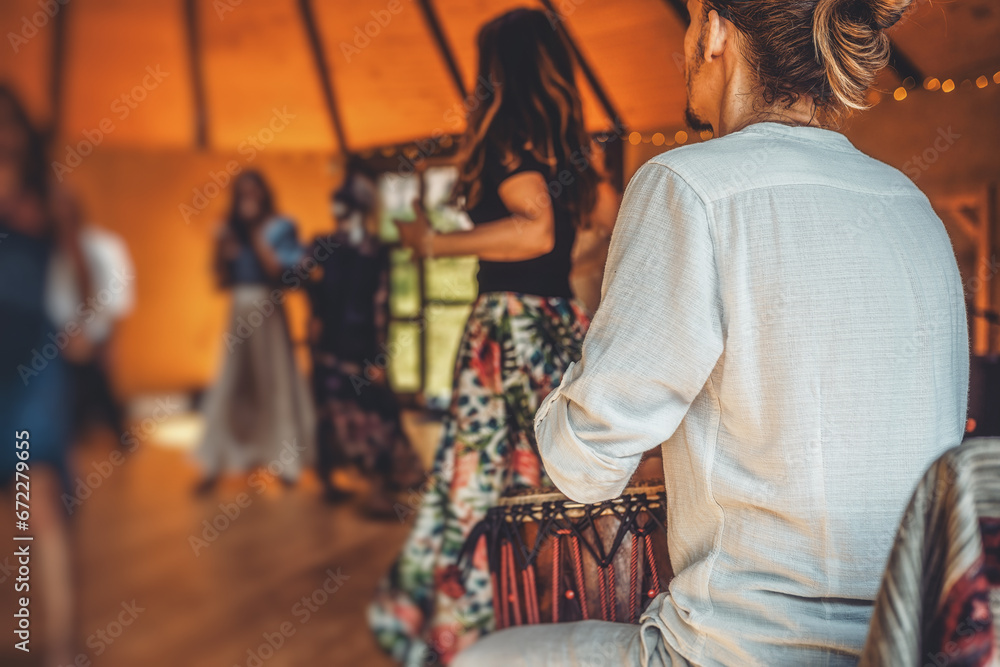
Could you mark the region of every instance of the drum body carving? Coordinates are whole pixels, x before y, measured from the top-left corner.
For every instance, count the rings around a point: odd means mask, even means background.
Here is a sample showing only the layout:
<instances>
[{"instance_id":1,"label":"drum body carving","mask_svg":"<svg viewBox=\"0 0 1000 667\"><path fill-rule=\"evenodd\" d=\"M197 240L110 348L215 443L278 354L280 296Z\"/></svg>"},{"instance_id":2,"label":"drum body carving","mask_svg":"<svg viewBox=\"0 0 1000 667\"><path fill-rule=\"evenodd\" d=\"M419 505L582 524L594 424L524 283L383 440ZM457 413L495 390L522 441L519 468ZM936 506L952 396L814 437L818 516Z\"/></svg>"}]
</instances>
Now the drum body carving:
<instances>
[{"instance_id":1,"label":"drum body carving","mask_svg":"<svg viewBox=\"0 0 1000 667\"><path fill-rule=\"evenodd\" d=\"M640 485L631 487L618 499L594 505L577 504L559 493L517 495L503 498L471 535L469 547L485 538L494 590L494 608L497 629L524 624L577 621L591 619L635 623L651 600L666 588L673 575L667 554L665 499L664 486Z\"/></svg>"}]
</instances>

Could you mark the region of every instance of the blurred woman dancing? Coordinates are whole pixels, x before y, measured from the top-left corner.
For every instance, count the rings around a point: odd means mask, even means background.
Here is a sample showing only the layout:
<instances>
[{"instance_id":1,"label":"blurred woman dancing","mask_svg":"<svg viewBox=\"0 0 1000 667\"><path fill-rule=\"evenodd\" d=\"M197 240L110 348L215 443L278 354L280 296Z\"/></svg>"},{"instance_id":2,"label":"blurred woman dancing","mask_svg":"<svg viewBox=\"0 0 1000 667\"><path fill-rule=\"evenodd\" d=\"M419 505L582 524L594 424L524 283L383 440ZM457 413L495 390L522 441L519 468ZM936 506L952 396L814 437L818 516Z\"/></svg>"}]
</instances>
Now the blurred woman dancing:
<instances>
[{"instance_id":1,"label":"blurred woman dancing","mask_svg":"<svg viewBox=\"0 0 1000 667\"><path fill-rule=\"evenodd\" d=\"M13 91L0 84L0 323L0 429L3 439L0 461L0 488L11 490L10 504L30 499L30 522L38 552L37 569L46 631L44 664L70 664L77 651L76 605L70 548L72 540L66 509L60 501L60 494L72 495L67 451L71 440L72 380L66 362L84 359L91 351L79 320L53 321L47 306L47 278L53 256L58 252L65 258L82 300L91 293L91 284L76 232L78 222L72 219L78 210L73 200L49 181L43 136L34 126Z\"/></svg>"},{"instance_id":2,"label":"blurred woman dancing","mask_svg":"<svg viewBox=\"0 0 1000 667\"><path fill-rule=\"evenodd\" d=\"M424 472L401 423L400 407L381 366L376 364L387 344L390 259L388 249L369 228L376 208L376 185L370 177L353 167L331 200L336 227L333 233L314 240L311 254L320 268L307 286L312 308L311 337L313 366L313 387L319 419L317 468L327 502L336 502L350 496L333 485L332 471L355 464L371 482L372 489L364 508L370 516L397 518L394 492L420 485Z\"/></svg>"},{"instance_id":3,"label":"blurred woman dancing","mask_svg":"<svg viewBox=\"0 0 1000 667\"><path fill-rule=\"evenodd\" d=\"M470 113L455 201L466 209L475 226L472 230L443 235L434 234L420 201L415 202L416 222L399 225L403 244L422 257L474 255L480 258L479 297L472 310L458 354L450 414L413 530L399 558L379 588L368 617L381 646L406 664L448 663L454 654L493 628L492 589L483 548L478 549L469 572L459 571L457 556L469 532L502 495L517 488L549 486L533 440L533 416L542 399L557 386L566 367L578 357L589 319L572 295L569 278L576 228L592 224L601 178L585 128L572 57L561 36L541 11L516 9L485 25L478 36L480 81L492 82L483 103Z\"/></svg>"},{"instance_id":4,"label":"blurred woman dancing","mask_svg":"<svg viewBox=\"0 0 1000 667\"><path fill-rule=\"evenodd\" d=\"M297 368L285 313L282 276L301 261L304 253L292 221L277 214L270 188L260 173L247 170L235 180L229 217L219 234L216 247L216 272L221 286L232 288L232 311L230 328L225 337L226 352L221 376L206 398L205 408L206 432L196 454L207 474L196 490L201 494L212 490L220 474L228 470L244 472L256 466L263 467L289 485L296 481L303 466L310 464L315 450L315 416L307 384Z\"/></svg>"}]
</instances>

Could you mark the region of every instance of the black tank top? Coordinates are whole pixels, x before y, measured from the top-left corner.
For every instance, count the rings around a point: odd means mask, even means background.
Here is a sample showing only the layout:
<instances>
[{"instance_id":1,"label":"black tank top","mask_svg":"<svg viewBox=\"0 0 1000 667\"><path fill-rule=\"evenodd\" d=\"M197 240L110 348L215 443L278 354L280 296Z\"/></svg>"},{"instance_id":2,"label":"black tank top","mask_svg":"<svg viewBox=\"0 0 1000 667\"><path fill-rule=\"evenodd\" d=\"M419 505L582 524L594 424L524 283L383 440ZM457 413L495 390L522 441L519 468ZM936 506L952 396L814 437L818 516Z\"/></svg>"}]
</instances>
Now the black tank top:
<instances>
[{"instance_id":1,"label":"black tank top","mask_svg":"<svg viewBox=\"0 0 1000 667\"><path fill-rule=\"evenodd\" d=\"M308 284L308 292L314 316L322 322L322 333L317 345L319 350L330 353L341 359L360 363L378 356L375 297L384 275L389 269L389 256L385 246L366 247L364 251L351 245L344 234L333 234L324 241L318 238L314 243L310 255L314 257L322 256L321 248L332 248L327 259L319 264L324 268L320 280Z\"/></svg>"},{"instance_id":2,"label":"black tank top","mask_svg":"<svg viewBox=\"0 0 1000 667\"><path fill-rule=\"evenodd\" d=\"M559 197L552 197L555 222L555 246L551 252L531 260L512 262L493 262L480 260L478 277L480 294L506 291L546 297L572 297L569 278L571 267L571 255L575 239L575 227L570 213L560 202ZM520 162L513 168L506 167L495 152L488 151L482 177L482 194L478 203L466 212L476 225L507 218L510 213L503 203L498 192L499 186L508 178L520 173L534 171L542 174L548 184L557 183L557 175L554 168L539 162L529 151L520 155Z\"/></svg>"}]
</instances>

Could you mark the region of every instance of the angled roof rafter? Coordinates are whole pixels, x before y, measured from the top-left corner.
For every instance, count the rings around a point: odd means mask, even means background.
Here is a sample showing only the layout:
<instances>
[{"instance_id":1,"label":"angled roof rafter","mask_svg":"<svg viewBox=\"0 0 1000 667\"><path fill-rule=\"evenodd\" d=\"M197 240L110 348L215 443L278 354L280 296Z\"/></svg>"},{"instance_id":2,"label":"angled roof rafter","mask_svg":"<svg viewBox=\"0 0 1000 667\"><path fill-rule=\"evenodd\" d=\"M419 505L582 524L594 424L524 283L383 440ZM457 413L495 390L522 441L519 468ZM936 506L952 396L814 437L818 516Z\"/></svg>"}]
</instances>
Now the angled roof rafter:
<instances>
[{"instance_id":1,"label":"angled roof rafter","mask_svg":"<svg viewBox=\"0 0 1000 667\"><path fill-rule=\"evenodd\" d=\"M207 106L202 54L202 48L200 26L197 11L197 0L184 0L184 13L188 58L190 71L194 117L195 143L198 149L206 149L208 144L207 127Z\"/></svg>"},{"instance_id":2,"label":"angled roof rafter","mask_svg":"<svg viewBox=\"0 0 1000 667\"><path fill-rule=\"evenodd\" d=\"M453 50L445 34L432 0L417 0L422 12L440 54L448 69L453 83L462 98L468 98L468 92L463 77Z\"/></svg>"},{"instance_id":3,"label":"angled roof rafter","mask_svg":"<svg viewBox=\"0 0 1000 667\"><path fill-rule=\"evenodd\" d=\"M333 83L332 73L323 43L316 23L315 14L311 0L298 0L301 20L305 29L325 102L335 136L339 145L339 149L350 156L351 150L346 135L338 101Z\"/></svg>"},{"instance_id":4,"label":"angled roof rafter","mask_svg":"<svg viewBox=\"0 0 1000 667\"><path fill-rule=\"evenodd\" d=\"M551 0L540 0L548 13L555 18L552 21L554 27L562 33L583 73L612 124L614 128L624 131L625 127L624 121L614 104L596 75L565 24L565 20L560 12L556 9Z\"/></svg>"}]
</instances>

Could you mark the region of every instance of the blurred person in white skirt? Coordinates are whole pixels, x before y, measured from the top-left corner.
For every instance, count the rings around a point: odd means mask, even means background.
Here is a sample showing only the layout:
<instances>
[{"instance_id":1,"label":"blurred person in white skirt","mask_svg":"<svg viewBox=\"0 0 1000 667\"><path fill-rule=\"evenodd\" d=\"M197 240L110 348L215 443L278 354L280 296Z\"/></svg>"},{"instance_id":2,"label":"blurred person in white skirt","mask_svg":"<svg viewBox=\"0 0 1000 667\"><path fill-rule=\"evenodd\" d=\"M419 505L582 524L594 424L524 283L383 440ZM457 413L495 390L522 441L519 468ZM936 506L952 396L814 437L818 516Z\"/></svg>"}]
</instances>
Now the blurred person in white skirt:
<instances>
[{"instance_id":1,"label":"blurred person in white skirt","mask_svg":"<svg viewBox=\"0 0 1000 667\"><path fill-rule=\"evenodd\" d=\"M246 170L235 180L229 217L217 236L215 269L220 285L232 292L232 310L229 330L224 336L224 358L221 375L207 395L204 403L205 433L195 455L206 473L196 492L211 492L222 473L246 473L260 466L289 486L296 482L303 468L312 465L315 454L315 410L306 380L297 367L284 306L286 290L295 284L287 278L305 255L293 221L277 213L270 188L260 173Z\"/></svg>"}]
</instances>

